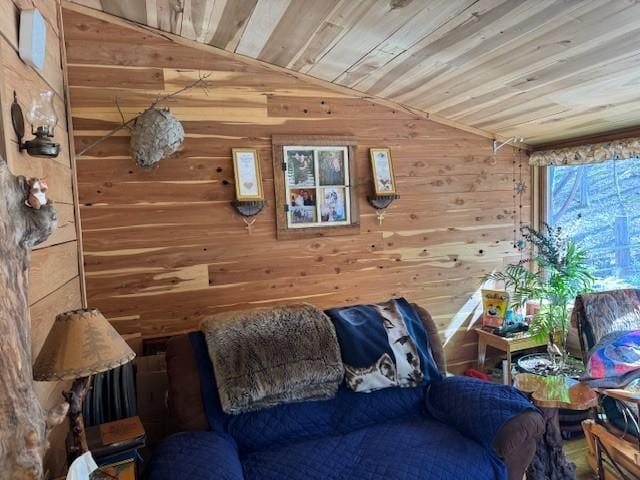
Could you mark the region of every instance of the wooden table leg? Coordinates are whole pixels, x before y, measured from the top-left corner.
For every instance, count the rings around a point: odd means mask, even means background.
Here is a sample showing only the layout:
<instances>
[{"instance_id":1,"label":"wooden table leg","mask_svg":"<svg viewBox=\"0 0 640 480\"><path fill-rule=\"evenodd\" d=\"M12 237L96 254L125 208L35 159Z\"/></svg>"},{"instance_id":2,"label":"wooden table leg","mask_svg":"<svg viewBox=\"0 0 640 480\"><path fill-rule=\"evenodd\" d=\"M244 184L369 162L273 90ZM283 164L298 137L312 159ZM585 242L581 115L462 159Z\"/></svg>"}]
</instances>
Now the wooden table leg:
<instances>
[{"instance_id":1,"label":"wooden table leg","mask_svg":"<svg viewBox=\"0 0 640 480\"><path fill-rule=\"evenodd\" d=\"M482 337L479 337L478 342L478 351L477 366L478 370L483 371L484 371L485 362L486 356L486 351L487 345L485 341Z\"/></svg>"},{"instance_id":2,"label":"wooden table leg","mask_svg":"<svg viewBox=\"0 0 640 480\"><path fill-rule=\"evenodd\" d=\"M506 357L507 363L507 373L508 385L512 385L513 384L512 373L512 357L510 349L507 347Z\"/></svg>"},{"instance_id":3,"label":"wooden table leg","mask_svg":"<svg viewBox=\"0 0 640 480\"><path fill-rule=\"evenodd\" d=\"M545 420L546 430L544 434L538 441L535 455L527 471L527 480L575 480L576 476L576 468L575 464L568 461L563 452L563 441L560 428L558 416L559 412L557 408L541 408Z\"/></svg>"}]
</instances>

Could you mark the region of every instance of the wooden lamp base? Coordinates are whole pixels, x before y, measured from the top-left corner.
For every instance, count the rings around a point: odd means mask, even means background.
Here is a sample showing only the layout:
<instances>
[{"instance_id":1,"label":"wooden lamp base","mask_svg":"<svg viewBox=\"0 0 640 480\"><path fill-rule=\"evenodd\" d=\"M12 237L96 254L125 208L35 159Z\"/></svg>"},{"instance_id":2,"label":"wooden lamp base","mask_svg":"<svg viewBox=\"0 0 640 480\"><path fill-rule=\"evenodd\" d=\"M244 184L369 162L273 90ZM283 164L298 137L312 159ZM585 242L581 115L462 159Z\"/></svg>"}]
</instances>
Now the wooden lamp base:
<instances>
[{"instance_id":1,"label":"wooden lamp base","mask_svg":"<svg viewBox=\"0 0 640 480\"><path fill-rule=\"evenodd\" d=\"M90 386L90 377L84 377L75 379L69 391L62 393L69 404L69 409L68 414L70 425L70 430L72 434L72 444L69 452L71 457L76 457L81 455L89 450L86 437L82 414L82 406L84 398Z\"/></svg>"}]
</instances>

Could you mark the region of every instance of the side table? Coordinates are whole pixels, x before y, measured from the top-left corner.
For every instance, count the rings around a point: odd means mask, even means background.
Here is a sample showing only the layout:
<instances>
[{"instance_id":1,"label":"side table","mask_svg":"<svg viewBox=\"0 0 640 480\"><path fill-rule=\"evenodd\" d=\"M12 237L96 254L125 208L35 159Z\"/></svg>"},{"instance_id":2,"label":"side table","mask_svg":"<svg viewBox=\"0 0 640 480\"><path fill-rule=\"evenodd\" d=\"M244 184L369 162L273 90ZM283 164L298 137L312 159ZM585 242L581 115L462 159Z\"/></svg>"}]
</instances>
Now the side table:
<instances>
[{"instance_id":1,"label":"side table","mask_svg":"<svg viewBox=\"0 0 640 480\"><path fill-rule=\"evenodd\" d=\"M477 368L482 371L485 365L487 345L506 353L509 384L512 383L511 373L512 365L512 354L519 351L546 345L545 341L536 340L531 336L525 332L512 337L502 337L494 334L490 331L482 328L474 328L478 336L478 351Z\"/></svg>"},{"instance_id":2,"label":"side table","mask_svg":"<svg viewBox=\"0 0 640 480\"><path fill-rule=\"evenodd\" d=\"M543 376L527 373L520 373L515 376L514 386L520 390L529 394L533 403L540 408L545 418L546 430L543 436L538 442L536 452L533 460L527 471L527 480L575 480L575 465L567 460L563 451L563 441L560 429L558 414L560 408L576 410L587 410L597 406L597 393L585 384L564 376Z\"/></svg>"}]
</instances>

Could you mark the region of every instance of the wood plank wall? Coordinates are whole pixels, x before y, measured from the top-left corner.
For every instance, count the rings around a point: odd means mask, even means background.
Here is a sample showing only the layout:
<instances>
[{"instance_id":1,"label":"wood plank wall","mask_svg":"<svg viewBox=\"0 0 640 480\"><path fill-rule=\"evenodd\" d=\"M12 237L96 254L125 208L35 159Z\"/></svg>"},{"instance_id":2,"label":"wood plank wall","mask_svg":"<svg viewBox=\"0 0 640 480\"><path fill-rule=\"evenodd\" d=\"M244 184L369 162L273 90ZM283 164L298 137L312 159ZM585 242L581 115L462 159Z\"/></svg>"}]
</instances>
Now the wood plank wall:
<instances>
[{"instance_id":1,"label":"wood plank wall","mask_svg":"<svg viewBox=\"0 0 640 480\"><path fill-rule=\"evenodd\" d=\"M29 297L32 331L32 354L35 359L50 329L56 314L82 305L79 272L79 256L74 208L73 176L65 109L64 77L61 59L61 36L58 19L58 3L53 1L35 0L0 0L1 11L0 20L0 97L1 115L0 130L2 134L0 148L14 174L45 178L49 186L49 196L55 203L59 220L58 229L46 242L36 247L31 260ZM51 90L55 93L54 104L59 120L54 139L61 144L61 154L55 159L34 158L18 151L17 142L11 126L10 109L14 90L25 113L33 95L42 90ZM17 53L18 43L19 9L38 8L46 20L47 32L46 62L42 72L23 64ZM65 464L64 445L66 423L52 431L51 446L44 465L58 475ZM40 382L35 385L44 409L60 403L63 384L52 382Z\"/></svg>"},{"instance_id":2,"label":"wood plank wall","mask_svg":"<svg viewBox=\"0 0 640 480\"><path fill-rule=\"evenodd\" d=\"M122 131L77 160L87 287L90 304L101 309L121 333L141 332L146 339L195 329L203 316L224 310L306 301L325 307L383 300L400 294L430 309L446 339L447 353L452 371L464 370L475 357L476 341L468 314L478 302L474 296L484 273L518 257L513 247L513 171L522 160L524 181L530 183L526 159L507 146L492 156L491 140L350 94L234 54L164 36L136 26L67 9L63 13L69 69L70 97L77 152L121 121L116 105L117 98L125 118L130 118L159 96L177 90L197 78L199 69L211 72L209 91L191 90L167 104L184 125L187 137L181 152L149 173L138 168L128 155L128 131ZM345 134L358 138L358 177L362 230L357 236L280 241L276 239L270 137L275 134ZM234 195L231 147L254 147L260 154L269 208L258 217L250 237L230 205ZM367 153L370 147L391 147L401 199L394 202L381 226L366 199L371 180ZM526 198L522 208L525 223L530 219L530 198Z\"/></svg>"}]
</instances>

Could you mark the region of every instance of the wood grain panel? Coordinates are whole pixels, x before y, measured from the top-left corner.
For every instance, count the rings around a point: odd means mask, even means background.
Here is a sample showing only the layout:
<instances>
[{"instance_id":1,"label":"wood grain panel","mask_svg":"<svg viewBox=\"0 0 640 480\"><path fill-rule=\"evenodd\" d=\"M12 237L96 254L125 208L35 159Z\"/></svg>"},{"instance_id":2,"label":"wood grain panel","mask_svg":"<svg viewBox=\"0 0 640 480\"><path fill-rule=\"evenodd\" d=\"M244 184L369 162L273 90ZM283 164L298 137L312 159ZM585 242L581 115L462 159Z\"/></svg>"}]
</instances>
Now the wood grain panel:
<instances>
[{"instance_id":1,"label":"wood grain panel","mask_svg":"<svg viewBox=\"0 0 640 480\"><path fill-rule=\"evenodd\" d=\"M81 305L79 279L77 276L67 282L62 284L58 289L31 305L30 310L31 316L32 336L31 340L32 352L35 357L38 354L52 326L56 316L59 313L77 308Z\"/></svg>"},{"instance_id":2,"label":"wood grain panel","mask_svg":"<svg viewBox=\"0 0 640 480\"><path fill-rule=\"evenodd\" d=\"M137 88L142 90L149 89L153 90L162 89L164 85L163 70L156 68L151 68L131 69L131 75L123 76L121 69L115 69L107 67L85 66L78 65L68 68L69 80L71 84L81 87L127 88L128 89Z\"/></svg>"},{"instance_id":3,"label":"wood grain panel","mask_svg":"<svg viewBox=\"0 0 640 480\"><path fill-rule=\"evenodd\" d=\"M30 304L37 302L73 278L78 276L78 247L77 242L73 241L33 251L31 266L29 270L29 280L30 284L29 299Z\"/></svg>"},{"instance_id":4,"label":"wood grain panel","mask_svg":"<svg viewBox=\"0 0 640 480\"><path fill-rule=\"evenodd\" d=\"M144 31L66 10L64 14L70 65L71 101L76 148L82 148L118 123L115 95L127 113L135 112L159 94L176 90L196 78L197 59L213 69L210 98L196 91L176 97L168 106L183 123L187 135L182 150L149 173L138 169L129 157L127 132L121 132L77 159L87 286L90 303L103 311L121 333L141 332L146 339L195 329L203 316L224 310L305 301L324 307L374 301L402 295L429 308L446 338L451 367L459 372L475 359L475 338L467 333L474 323L481 275L521 256L513 247L514 214L513 173L527 159L509 146L493 156L489 139L428 120L404 109L384 106L345 89L337 92L225 53L205 52ZM271 144L272 135L350 135L358 141L356 156L361 230L359 235L277 241ZM258 216L250 236L230 205L234 197L231 151L235 147L256 147L260 156L268 207ZM383 146L392 149L400 197L390 206L382 226L366 200L371 188L368 148ZM120 81L112 89L95 82L103 68ZM529 195L523 197L523 221L530 221ZM148 47L144 55L125 46L124 41ZM151 72L164 72L143 89ZM348 11L348 2L340 2L335 11ZM522 171L524 182L531 183L526 165Z\"/></svg>"}]
</instances>

